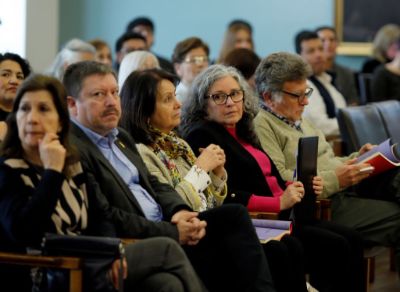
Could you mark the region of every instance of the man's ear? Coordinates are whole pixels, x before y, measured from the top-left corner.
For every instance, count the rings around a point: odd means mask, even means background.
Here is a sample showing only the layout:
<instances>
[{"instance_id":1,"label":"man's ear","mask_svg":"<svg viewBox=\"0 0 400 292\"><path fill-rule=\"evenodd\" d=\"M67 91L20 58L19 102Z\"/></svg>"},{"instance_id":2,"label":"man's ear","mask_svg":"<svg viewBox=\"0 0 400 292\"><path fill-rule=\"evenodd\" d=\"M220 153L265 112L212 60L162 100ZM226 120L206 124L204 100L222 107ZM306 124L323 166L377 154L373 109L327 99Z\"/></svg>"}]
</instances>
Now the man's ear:
<instances>
[{"instance_id":1,"label":"man's ear","mask_svg":"<svg viewBox=\"0 0 400 292\"><path fill-rule=\"evenodd\" d=\"M173 65L175 72L178 76L179 77L181 78L182 76L181 77L181 72L180 67L181 69L181 64L179 63L173 63Z\"/></svg>"},{"instance_id":2,"label":"man's ear","mask_svg":"<svg viewBox=\"0 0 400 292\"><path fill-rule=\"evenodd\" d=\"M72 96L67 96L67 103L69 112L71 116L76 117L78 112L77 108L76 101Z\"/></svg>"},{"instance_id":3,"label":"man's ear","mask_svg":"<svg viewBox=\"0 0 400 292\"><path fill-rule=\"evenodd\" d=\"M263 99L266 105L271 105L273 103L272 96L271 92L265 92L262 94L263 98Z\"/></svg>"}]
</instances>

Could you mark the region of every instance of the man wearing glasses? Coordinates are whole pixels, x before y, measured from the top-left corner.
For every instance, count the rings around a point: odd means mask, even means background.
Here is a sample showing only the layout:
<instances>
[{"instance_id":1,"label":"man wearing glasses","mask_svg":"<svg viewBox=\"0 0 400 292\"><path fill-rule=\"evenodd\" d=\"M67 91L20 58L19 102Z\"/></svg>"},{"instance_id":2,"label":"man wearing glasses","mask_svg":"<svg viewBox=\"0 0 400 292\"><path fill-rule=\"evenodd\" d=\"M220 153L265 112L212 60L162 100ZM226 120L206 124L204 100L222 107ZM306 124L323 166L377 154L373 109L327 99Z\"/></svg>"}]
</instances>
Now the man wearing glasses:
<instances>
[{"instance_id":1,"label":"man wearing glasses","mask_svg":"<svg viewBox=\"0 0 400 292\"><path fill-rule=\"evenodd\" d=\"M296 52L311 66L312 74L308 79L308 84L314 91L314 92L304 113L305 118L306 117L327 136L339 134L339 128L336 116L337 109L346 107L346 102L343 96L335 87L332 83L332 78L326 71L326 60L323 49L323 43L316 33L311 31L300 31L295 38L295 42Z\"/></svg>"},{"instance_id":2,"label":"man wearing glasses","mask_svg":"<svg viewBox=\"0 0 400 292\"><path fill-rule=\"evenodd\" d=\"M172 57L173 65L176 73L180 79L180 82L176 88L176 95L179 101L183 103L189 95L190 87L195 77L209 65L209 48L207 44L203 42L200 38L194 37L190 37L176 44Z\"/></svg>"},{"instance_id":3,"label":"man wearing glasses","mask_svg":"<svg viewBox=\"0 0 400 292\"><path fill-rule=\"evenodd\" d=\"M400 185L398 175L394 178L387 172L384 177L376 177L368 178L370 172L361 171L367 164L355 164L352 159L372 148L371 144L364 145L360 150L347 157L336 157L319 126L311 123L306 118L302 118L303 111L309 106L309 98L314 100L314 92L307 86L307 81L311 68L300 56L287 53L275 53L262 60L256 71L256 85L262 108L255 118L255 129L263 148L274 162L282 178L287 181L293 179L293 175L296 164L296 151L299 138L309 136L319 136L318 155L318 175L322 177L324 185L322 194L319 198L329 198L332 202L332 221L353 228L361 233L366 243L377 245L392 246L396 248L396 264L399 269L400 257L400 205L392 199L383 200L381 194L400 198Z\"/></svg>"}]
</instances>

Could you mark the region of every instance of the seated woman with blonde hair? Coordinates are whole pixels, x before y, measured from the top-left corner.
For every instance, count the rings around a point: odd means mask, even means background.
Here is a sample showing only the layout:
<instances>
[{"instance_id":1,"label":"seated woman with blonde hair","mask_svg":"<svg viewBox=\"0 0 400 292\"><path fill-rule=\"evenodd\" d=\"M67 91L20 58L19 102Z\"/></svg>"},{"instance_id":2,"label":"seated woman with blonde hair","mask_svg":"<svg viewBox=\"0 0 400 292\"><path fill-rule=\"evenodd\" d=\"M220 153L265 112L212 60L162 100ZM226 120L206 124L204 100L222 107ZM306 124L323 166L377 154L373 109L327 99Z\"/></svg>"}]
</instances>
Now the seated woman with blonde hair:
<instances>
[{"instance_id":1,"label":"seated woman with blonde hair","mask_svg":"<svg viewBox=\"0 0 400 292\"><path fill-rule=\"evenodd\" d=\"M146 51L135 51L130 53L129 53L123 58L119 68L118 79L118 83L121 89L122 88L127 77L134 71L139 71L156 68L160 68L159 62L156 56L150 52Z\"/></svg>"}]
</instances>

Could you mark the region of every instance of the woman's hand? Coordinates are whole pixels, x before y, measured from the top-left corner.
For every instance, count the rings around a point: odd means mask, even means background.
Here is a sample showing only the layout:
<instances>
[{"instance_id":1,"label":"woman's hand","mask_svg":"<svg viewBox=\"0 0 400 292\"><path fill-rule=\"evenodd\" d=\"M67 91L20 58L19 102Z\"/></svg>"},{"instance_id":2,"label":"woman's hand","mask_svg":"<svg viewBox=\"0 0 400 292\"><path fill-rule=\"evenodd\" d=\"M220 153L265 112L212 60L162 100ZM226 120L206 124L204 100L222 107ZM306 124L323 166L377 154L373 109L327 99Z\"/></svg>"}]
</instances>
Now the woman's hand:
<instances>
[{"instance_id":1,"label":"woman's hand","mask_svg":"<svg viewBox=\"0 0 400 292\"><path fill-rule=\"evenodd\" d=\"M216 172L223 171L224 166L225 162L225 155L223 149L219 147L220 146L213 144L211 144L205 148L201 148L200 151L201 153L197 159L195 163L196 165L202 169L207 172L214 170L216 170ZM216 175L218 175L217 172Z\"/></svg>"},{"instance_id":2,"label":"woman's hand","mask_svg":"<svg viewBox=\"0 0 400 292\"><path fill-rule=\"evenodd\" d=\"M288 186L280 198L280 208L281 210L285 210L290 208L301 201L304 196L304 187L302 183L303 182L296 181Z\"/></svg>"},{"instance_id":3,"label":"woman's hand","mask_svg":"<svg viewBox=\"0 0 400 292\"><path fill-rule=\"evenodd\" d=\"M39 142L39 152L40 158L45 169L51 169L60 172L62 172L65 162L66 154L66 150L62 144L60 143L58 135L54 133L46 133L43 138Z\"/></svg>"},{"instance_id":4,"label":"woman's hand","mask_svg":"<svg viewBox=\"0 0 400 292\"><path fill-rule=\"evenodd\" d=\"M316 177L313 177L313 188L315 195L319 196L320 195L322 194L323 188L323 181L322 177L318 176L314 176Z\"/></svg>"},{"instance_id":5,"label":"woman's hand","mask_svg":"<svg viewBox=\"0 0 400 292\"><path fill-rule=\"evenodd\" d=\"M109 272L110 273L110 277L114 286L118 291L119 287L119 270L121 265L121 261L118 259L112 263L112 264L111 268ZM127 278L127 274L128 268L127 262L125 258L123 258L122 263L123 275L123 279L125 279Z\"/></svg>"}]
</instances>

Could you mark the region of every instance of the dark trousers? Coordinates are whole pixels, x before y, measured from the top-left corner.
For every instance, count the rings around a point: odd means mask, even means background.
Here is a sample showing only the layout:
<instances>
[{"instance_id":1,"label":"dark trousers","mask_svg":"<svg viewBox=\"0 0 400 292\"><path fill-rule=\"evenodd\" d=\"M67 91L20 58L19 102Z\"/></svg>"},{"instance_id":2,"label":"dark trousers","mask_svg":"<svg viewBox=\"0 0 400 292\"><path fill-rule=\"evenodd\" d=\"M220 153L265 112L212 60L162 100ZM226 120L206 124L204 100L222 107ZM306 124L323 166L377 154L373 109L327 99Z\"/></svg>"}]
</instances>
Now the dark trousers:
<instances>
[{"instance_id":1,"label":"dark trousers","mask_svg":"<svg viewBox=\"0 0 400 292\"><path fill-rule=\"evenodd\" d=\"M286 235L279 241L273 240L263 245L265 254L267 258L270 268L275 287L278 292L291 292L289 291L303 292L307 291L305 279L305 270L304 263L305 265L304 252L302 246L299 240L293 236Z\"/></svg>"},{"instance_id":2,"label":"dark trousers","mask_svg":"<svg viewBox=\"0 0 400 292\"><path fill-rule=\"evenodd\" d=\"M215 292L226 291L250 291L259 292L276 291L273 285L271 276L266 258L247 211L243 205L229 204L200 213L199 218L207 222L206 235L196 246L186 246L184 247L191 262L208 289Z\"/></svg>"},{"instance_id":3,"label":"dark trousers","mask_svg":"<svg viewBox=\"0 0 400 292\"><path fill-rule=\"evenodd\" d=\"M363 244L361 236L358 232L344 226L325 221L318 221L312 224L302 226L296 224L292 234L297 237L303 245L306 259L306 267L307 271L310 275L310 281L313 286L321 292L339 291L346 292L344 291L354 292L363 291L365 282L363 268Z\"/></svg>"},{"instance_id":4,"label":"dark trousers","mask_svg":"<svg viewBox=\"0 0 400 292\"><path fill-rule=\"evenodd\" d=\"M203 284L202 284L180 245L172 239L164 237L157 237L139 241L129 245L126 248L126 257L128 265L128 276L125 282L125 291L172 292L201 292L206 290Z\"/></svg>"}]
</instances>

